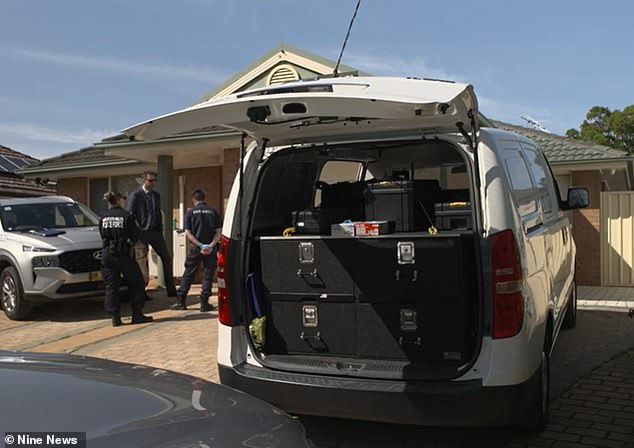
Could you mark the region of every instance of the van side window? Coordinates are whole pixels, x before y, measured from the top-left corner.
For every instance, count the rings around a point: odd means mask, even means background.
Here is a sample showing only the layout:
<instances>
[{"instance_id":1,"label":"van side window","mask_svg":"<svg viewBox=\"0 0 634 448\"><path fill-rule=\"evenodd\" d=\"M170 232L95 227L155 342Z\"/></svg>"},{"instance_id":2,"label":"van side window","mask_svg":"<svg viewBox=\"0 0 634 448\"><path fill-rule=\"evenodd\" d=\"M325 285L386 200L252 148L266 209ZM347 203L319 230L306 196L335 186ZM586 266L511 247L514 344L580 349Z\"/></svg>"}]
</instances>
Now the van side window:
<instances>
[{"instance_id":1,"label":"van side window","mask_svg":"<svg viewBox=\"0 0 634 448\"><path fill-rule=\"evenodd\" d=\"M548 214L552 213L553 209L555 191L546 162L541 154L532 148L528 148L523 145L523 150L528 162L535 184L538 196L542 206L543 213Z\"/></svg>"},{"instance_id":2,"label":"van side window","mask_svg":"<svg viewBox=\"0 0 634 448\"><path fill-rule=\"evenodd\" d=\"M327 184L335 184L341 182L357 182L362 174L364 167L361 162L353 161L329 160L323 164L318 180ZM321 204L321 190L317 189L315 193L314 202L315 208Z\"/></svg>"},{"instance_id":3,"label":"van side window","mask_svg":"<svg viewBox=\"0 0 634 448\"><path fill-rule=\"evenodd\" d=\"M528 168L524 159L516 150L506 152L513 154L508 155L505 160L505 166L511 185L512 195L519 213L522 218L538 211L534 193L534 186L530 176Z\"/></svg>"}]
</instances>

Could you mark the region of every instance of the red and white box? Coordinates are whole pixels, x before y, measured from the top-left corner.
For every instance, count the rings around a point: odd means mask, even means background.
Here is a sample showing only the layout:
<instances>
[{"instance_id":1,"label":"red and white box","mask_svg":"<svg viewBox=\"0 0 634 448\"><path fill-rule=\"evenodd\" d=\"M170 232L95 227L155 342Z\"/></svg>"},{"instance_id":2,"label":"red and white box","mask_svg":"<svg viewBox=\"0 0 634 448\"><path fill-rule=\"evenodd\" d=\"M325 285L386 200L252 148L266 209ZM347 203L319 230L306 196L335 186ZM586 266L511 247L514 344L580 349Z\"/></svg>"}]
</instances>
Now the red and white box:
<instances>
[{"instance_id":1,"label":"red and white box","mask_svg":"<svg viewBox=\"0 0 634 448\"><path fill-rule=\"evenodd\" d=\"M389 225L388 221L364 221L360 222L354 222L354 236L376 236L385 234L389 233Z\"/></svg>"}]
</instances>

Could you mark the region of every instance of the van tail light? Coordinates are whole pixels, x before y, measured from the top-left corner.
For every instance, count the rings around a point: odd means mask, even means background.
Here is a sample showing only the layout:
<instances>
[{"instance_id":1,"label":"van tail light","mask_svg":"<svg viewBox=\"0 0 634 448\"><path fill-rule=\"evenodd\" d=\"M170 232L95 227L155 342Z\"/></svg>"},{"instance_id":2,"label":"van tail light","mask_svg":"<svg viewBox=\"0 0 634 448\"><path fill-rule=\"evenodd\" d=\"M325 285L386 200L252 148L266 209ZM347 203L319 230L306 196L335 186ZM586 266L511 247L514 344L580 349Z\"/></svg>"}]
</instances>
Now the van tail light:
<instances>
[{"instance_id":1,"label":"van tail light","mask_svg":"<svg viewBox=\"0 0 634 448\"><path fill-rule=\"evenodd\" d=\"M228 254L230 239L226 236L222 234L220 241L220 245L217 257L217 273L218 295L218 321L224 325L230 326L232 325L229 299L227 287L226 260Z\"/></svg>"},{"instance_id":2,"label":"van tail light","mask_svg":"<svg viewBox=\"0 0 634 448\"><path fill-rule=\"evenodd\" d=\"M493 274L493 338L508 338L518 334L522 326L524 313L523 298L521 291L522 281L522 272L518 248L512 230L506 230L490 236Z\"/></svg>"}]
</instances>

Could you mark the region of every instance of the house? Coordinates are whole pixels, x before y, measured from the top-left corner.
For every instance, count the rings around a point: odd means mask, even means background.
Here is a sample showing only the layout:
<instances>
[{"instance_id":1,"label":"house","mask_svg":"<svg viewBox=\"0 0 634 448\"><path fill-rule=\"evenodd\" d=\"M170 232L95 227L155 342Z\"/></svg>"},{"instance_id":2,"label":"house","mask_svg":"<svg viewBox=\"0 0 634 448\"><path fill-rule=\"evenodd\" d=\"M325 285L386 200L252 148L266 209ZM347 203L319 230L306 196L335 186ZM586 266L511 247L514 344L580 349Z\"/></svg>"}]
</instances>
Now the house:
<instances>
[{"instance_id":1,"label":"house","mask_svg":"<svg viewBox=\"0 0 634 448\"><path fill-rule=\"evenodd\" d=\"M20 171L28 178L45 177L57 180L58 193L69 195L87 204L95 211L103 209L102 193L111 190L117 190L127 193L137 187L142 172L146 169L155 169L158 173L157 189L161 193L163 204L170 204L172 212L164 217L164 225L166 229L179 227L182 223L185 209L189 206L189 192L199 187L206 191L209 203L223 211L239 162L240 132L210 127L153 141L131 141L122 135L109 138L90 147L58 156L24 168ZM632 164L630 157L619 151L513 125L494 121L481 117L482 125L511 129L534 139L541 145L551 162L563 191L570 185L586 185L590 188L592 207L574 214L574 235L585 243L579 247L578 261L578 284L600 284L601 274L596 262L599 252L599 192L608 186L613 189L631 190ZM195 104L251 88L280 84L285 82L331 75L335 66L335 62L286 45L280 45L214 90L201 97ZM338 70L341 75L363 74L351 67L343 66ZM166 231L166 239L169 247L176 235Z\"/></svg>"},{"instance_id":2,"label":"house","mask_svg":"<svg viewBox=\"0 0 634 448\"><path fill-rule=\"evenodd\" d=\"M0 145L0 197L29 197L56 194L56 189L46 185L48 180L38 179L35 181L25 179L23 175L15 173L21 168L39 162L39 160L2 145Z\"/></svg>"}]
</instances>

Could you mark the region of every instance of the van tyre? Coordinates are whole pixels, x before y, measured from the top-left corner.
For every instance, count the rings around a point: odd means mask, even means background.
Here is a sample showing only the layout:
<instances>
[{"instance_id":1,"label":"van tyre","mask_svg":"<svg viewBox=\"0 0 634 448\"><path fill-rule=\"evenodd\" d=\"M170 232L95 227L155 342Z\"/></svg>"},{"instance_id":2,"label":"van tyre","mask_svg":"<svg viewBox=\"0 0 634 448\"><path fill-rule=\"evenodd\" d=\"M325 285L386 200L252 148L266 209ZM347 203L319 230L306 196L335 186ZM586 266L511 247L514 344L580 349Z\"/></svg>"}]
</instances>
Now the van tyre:
<instances>
[{"instance_id":1,"label":"van tyre","mask_svg":"<svg viewBox=\"0 0 634 448\"><path fill-rule=\"evenodd\" d=\"M548 334L541 355L541 361L539 369L539 377L532 401L524 420L521 425L535 432L540 432L544 430L548 424L549 420L550 394L550 338Z\"/></svg>"},{"instance_id":2,"label":"van tyre","mask_svg":"<svg viewBox=\"0 0 634 448\"><path fill-rule=\"evenodd\" d=\"M0 275L0 303L4 312L9 319L14 320L20 320L29 315L32 309L32 304L25 300L20 278L15 269L11 266L4 269Z\"/></svg>"},{"instance_id":3,"label":"van tyre","mask_svg":"<svg viewBox=\"0 0 634 448\"><path fill-rule=\"evenodd\" d=\"M566 330L574 328L576 326L577 316L577 293L576 284L577 283L573 282L571 294L568 304L566 308L566 313L561 327Z\"/></svg>"}]
</instances>

